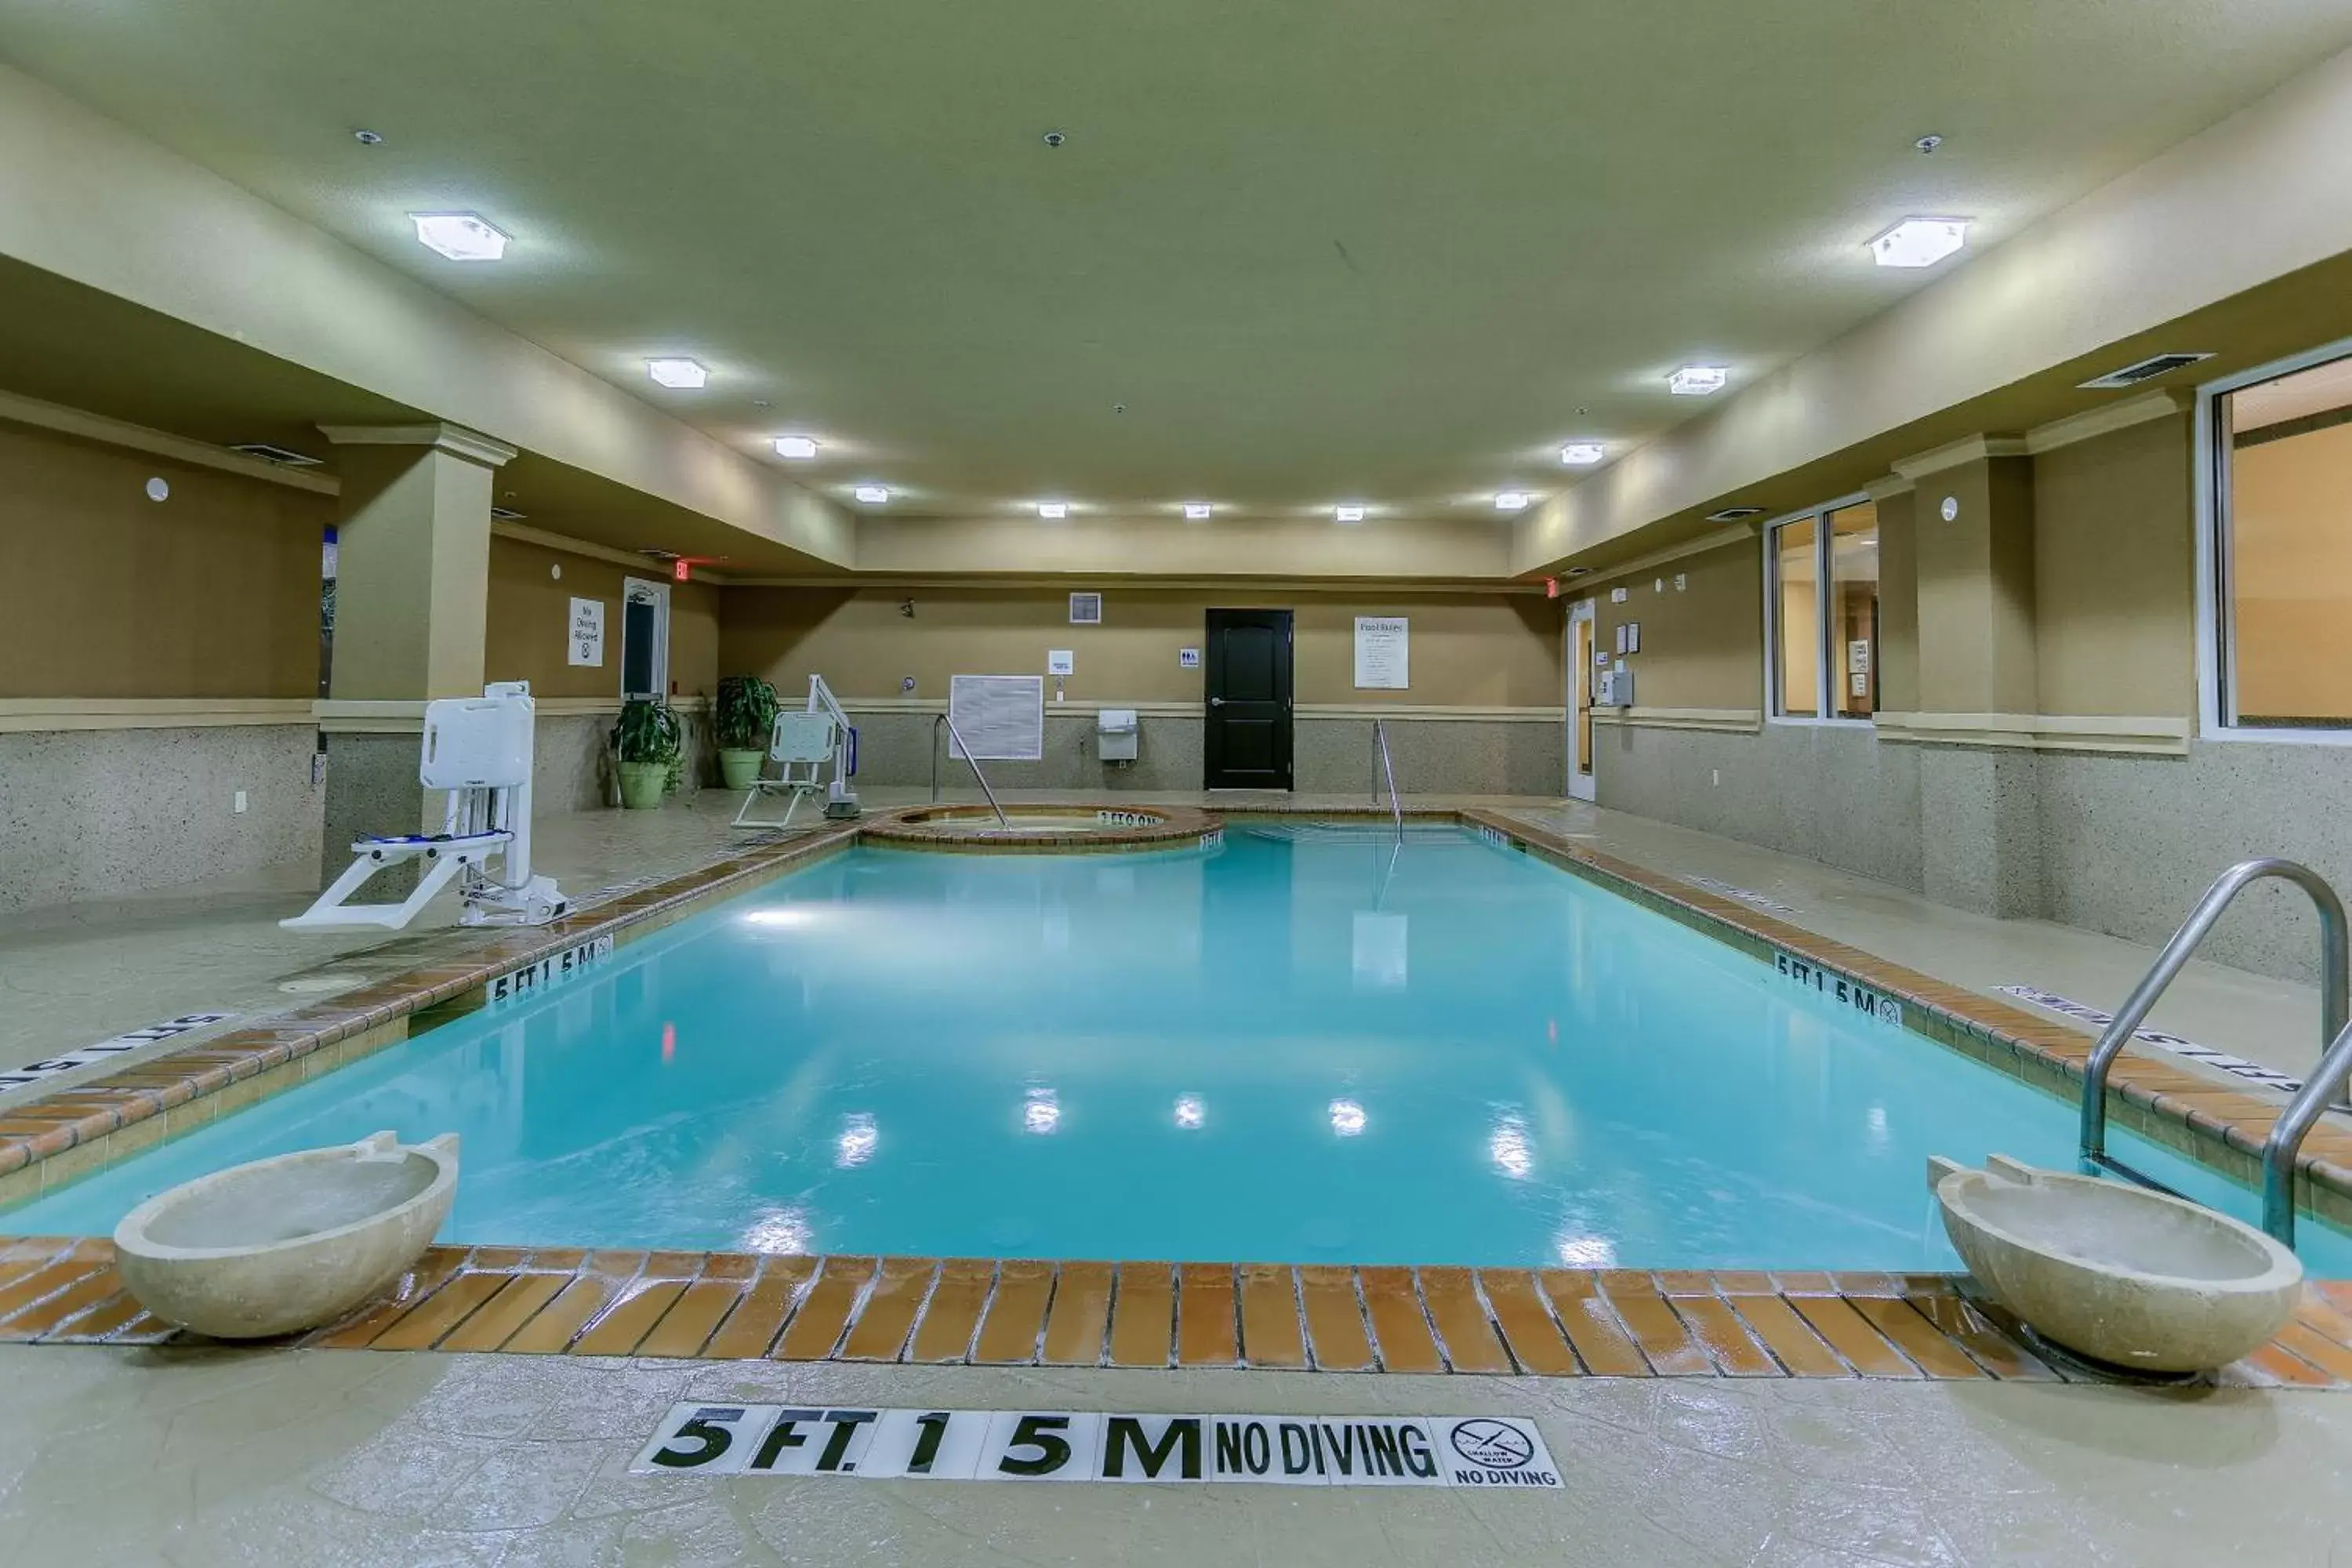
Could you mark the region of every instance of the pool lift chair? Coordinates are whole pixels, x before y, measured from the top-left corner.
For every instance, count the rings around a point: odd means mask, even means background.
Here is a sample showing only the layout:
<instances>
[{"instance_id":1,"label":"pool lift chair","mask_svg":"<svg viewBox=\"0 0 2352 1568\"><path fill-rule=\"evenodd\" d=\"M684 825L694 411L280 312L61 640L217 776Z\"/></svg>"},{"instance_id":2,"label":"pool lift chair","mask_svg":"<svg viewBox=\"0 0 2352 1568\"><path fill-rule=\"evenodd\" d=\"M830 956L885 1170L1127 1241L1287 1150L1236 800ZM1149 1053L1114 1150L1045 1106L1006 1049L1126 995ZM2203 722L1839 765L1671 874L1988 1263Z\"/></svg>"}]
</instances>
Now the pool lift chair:
<instances>
[{"instance_id":1,"label":"pool lift chair","mask_svg":"<svg viewBox=\"0 0 2352 1568\"><path fill-rule=\"evenodd\" d=\"M526 681L489 683L481 698L437 699L425 707L419 772L422 786L447 794L442 833L368 836L353 842L354 861L302 914L280 921L284 929L404 928L453 879L462 890L461 925L543 925L568 913L569 904L553 879L530 869L530 815L536 710ZM425 863L414 890L400 903L355 904L348 901L378 871L416 859Z\"/></svg>"},{"instance_id":2,"label":"pool lift chair","mask_svg":"<svg viewBox=\"0 0 2352 1568\"><path fill-rule=\"evenodd\" d=\"M861 809L850 782L856 770L856 732L821 675L812 674L805 710L776 713L767 756L778 765L780 777L755 779L731 826L737 829L767 831L789 828L801 801L824 790L824 816L835 819L855 818ZM755 814L764 797L779 794L790 796L782 818L762 817ZM829 781L822 775L828 763L832 771Z\"/></svg>"}]
</instances>

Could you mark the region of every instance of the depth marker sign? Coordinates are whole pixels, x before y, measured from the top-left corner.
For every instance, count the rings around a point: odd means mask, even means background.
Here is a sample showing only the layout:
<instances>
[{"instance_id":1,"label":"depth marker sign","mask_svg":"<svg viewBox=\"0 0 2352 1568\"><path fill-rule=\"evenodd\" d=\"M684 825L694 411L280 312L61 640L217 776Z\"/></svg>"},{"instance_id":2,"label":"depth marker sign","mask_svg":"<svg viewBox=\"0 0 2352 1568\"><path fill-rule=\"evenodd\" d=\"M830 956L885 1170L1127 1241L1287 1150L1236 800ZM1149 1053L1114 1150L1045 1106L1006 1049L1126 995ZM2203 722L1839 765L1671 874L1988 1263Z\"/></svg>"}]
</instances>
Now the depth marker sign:
<instances>
[{"instance_id":1,"label":"depth marker sign","mask_svg":"<svg viewBox=\"0 0 2352 1568\"><path fill-rule=\"evenodd\" d=\"M920 1479L1431 1487L1486 1489L1561 1489L1562 1483L1541 1435L1530 1421L1508 1416L1342 1416L1140 1414L847 1408L688 1403L676 1405L631 1467L631 1474L814 1475Z\"/></svg>"}]
</instances>

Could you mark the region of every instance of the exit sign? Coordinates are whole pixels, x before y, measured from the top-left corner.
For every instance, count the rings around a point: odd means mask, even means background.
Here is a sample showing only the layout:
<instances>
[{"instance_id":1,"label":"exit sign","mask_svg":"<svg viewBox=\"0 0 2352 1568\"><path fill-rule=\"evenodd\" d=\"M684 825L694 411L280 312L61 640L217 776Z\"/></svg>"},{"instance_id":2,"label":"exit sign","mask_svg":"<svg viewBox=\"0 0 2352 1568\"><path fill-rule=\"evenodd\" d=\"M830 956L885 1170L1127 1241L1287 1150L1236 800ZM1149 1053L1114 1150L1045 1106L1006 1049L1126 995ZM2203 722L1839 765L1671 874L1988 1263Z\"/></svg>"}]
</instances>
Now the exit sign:
<instances>
[{"instance_id":1,"label":"exit sign","mask_svg":"<svg viewBox=\"0 0 2352 1568\"><path fill-rule=\"evenodd\" d=\"M683 557L674 561L672 569L674 581L679 583L690 582L691 576L691 563Z\"/></svg>"}]
</instances>

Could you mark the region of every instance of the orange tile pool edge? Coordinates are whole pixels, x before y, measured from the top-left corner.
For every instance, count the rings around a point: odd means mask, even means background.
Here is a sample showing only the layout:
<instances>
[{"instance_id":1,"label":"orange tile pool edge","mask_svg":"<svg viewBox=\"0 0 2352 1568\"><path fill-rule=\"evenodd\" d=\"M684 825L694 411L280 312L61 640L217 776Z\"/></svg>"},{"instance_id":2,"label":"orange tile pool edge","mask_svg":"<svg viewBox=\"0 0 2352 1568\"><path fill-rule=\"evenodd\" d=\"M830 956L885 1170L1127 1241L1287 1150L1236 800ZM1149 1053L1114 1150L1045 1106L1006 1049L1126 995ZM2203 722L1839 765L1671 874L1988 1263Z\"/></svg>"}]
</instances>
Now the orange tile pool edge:
<instances>
[{"instance_id":1,"label":"orange tile pool edge","mask_svg":"<svg viewBox=\"0 0 2352 1568\"><path fill-rule=\"evenodd\" d=\"M1227 1367L1256 1370L1525 1376L1849 1378L1952 1381L2074 1381L2078 1374L2041 1357L1958 1276L1198 1264L785 1256L436 1247L387 1293L334 1325L273 1343L282 1347L714 1360L769 1360L1060 1367ZM131 1346L211 1344L147 1315L124 1290L105 1240L34 1237L0 1243L0 1342ZM2217 1375L2226 1385L2352 1388L2352 1284L2316 1283L2276 1342Z\"/></svg>"}]
</instances>

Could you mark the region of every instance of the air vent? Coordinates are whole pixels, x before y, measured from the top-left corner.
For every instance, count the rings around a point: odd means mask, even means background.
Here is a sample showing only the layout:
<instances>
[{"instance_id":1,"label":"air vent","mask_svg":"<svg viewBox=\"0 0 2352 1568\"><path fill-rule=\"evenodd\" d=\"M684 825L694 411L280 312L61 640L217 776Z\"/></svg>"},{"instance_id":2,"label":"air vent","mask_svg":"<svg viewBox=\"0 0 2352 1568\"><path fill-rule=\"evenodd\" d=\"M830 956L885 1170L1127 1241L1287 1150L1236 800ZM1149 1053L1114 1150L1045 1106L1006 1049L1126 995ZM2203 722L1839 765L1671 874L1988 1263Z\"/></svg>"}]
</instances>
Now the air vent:
<instances>
[{"instance_id":1,"label":"air vent","mask_svg":"<svg viewBox=\"0 0 2352 1568\"><path fill-rule=\"evenodd\" d=\"M2171 353L2153 356L2077 384L2080 389L2117 389L2128 387L2171 372L2215 357L2210 353Z\"/></svg>"},{"instance_id":2,"label":"air vent","mask_svg":"<svg viewBox=\"0 0 2352 1568\"><path fill-rule=\"evenodd\" d=\"M1705 521L1720 523L1726 523L1748 520L1761 515L1764 509L1757 506L1733 506L1706 515Z\"/></svg>"},{"instance_id":3,"label":"air vent","mask_svg":"<svg viewBox=\"0 0 2352 1568\"><path fill-rule=\"evenodd\" d=\"M499 506L493 506L490 510L490 515L494 520L512 521L524 520L527 515L512 509Z\"/></svg>"},{"instance_id":4,"label":"air vent","mask_svg":"<svg viewBox=\"0 0 2352 1568\"><path fill-rule=\"evenodd\" d=\"M1100 593L1072 593L1069 596L1069 621L1075 625L1098 625L1102 623L1103 600Z\"/></svg>"},{"instance_id":5,"label":"air vent","mask_svg":"<svg viewBox=\"0 0 2352 1568\"><path fill-rule=\"evenodd\" d=\"M305 468L320 466L324 459L267 443L235 444L230 449L247 456L289 468Z\"/></svg>"}]
</instances>

